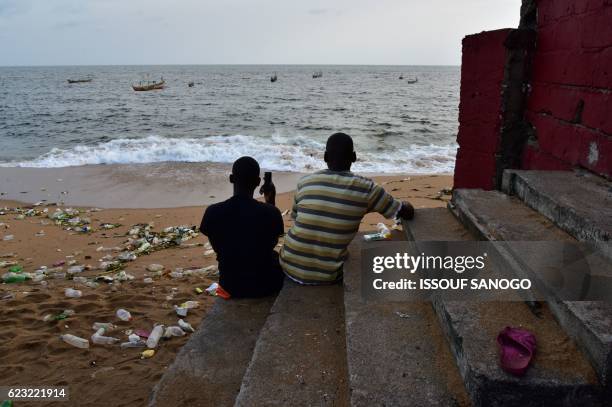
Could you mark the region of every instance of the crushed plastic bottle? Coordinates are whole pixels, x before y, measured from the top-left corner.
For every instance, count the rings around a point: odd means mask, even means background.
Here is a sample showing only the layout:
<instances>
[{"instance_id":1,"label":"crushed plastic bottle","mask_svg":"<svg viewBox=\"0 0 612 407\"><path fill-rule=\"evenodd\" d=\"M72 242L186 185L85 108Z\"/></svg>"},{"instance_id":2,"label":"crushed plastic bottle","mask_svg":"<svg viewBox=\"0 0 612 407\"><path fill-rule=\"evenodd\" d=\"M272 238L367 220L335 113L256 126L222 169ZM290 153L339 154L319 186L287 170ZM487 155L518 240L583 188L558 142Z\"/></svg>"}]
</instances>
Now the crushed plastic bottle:
<instances>
[{"instance_id":1,"label":"crushed plastic bottle","mask_svg":"<svg viewBox=\"0 0 612 407\"><path fill-rule=\"evenodd\" d=\"M70 267L67 269L67 273L70 274L75 274L83 272L85 270L85 266L80 265L77 265Z\"/></svg>"},{"instance_id":2,"label":"crushed plastic bottle","mask_svg":"<svg viewBox=\"0 0 612 407\"><path fill-rule=\"evenodd\" d=\"M65 296L69 298L78 298L82 296L82 291L73 289L71 288L66 288L65 291Z\"/></svg>"},{"instance_id":3,"label":"crushed plastic bottle","mask_svg":"<svg viewBox=\"0 0 612 407\"><path fill-rule=\"evenodd\" d=\"M373 234L367 234L363 236L364 240L367 241L376 241L387 240L391 238L391 232L388 228L384 223L378 223L377 226L378 232Z\"/></svg>"},{"instance_id":4,"label":"crushed plastic bottle","mask_svg":"<svg viewBox=\"0 0 612 407\"><path fill-rule=\"evenodd\" d=\"M87 339L81 338L71 334L65 334L60 336L60 339L69 344L76 347L80 348L85 349L89 348L89 342Z\"/></svg>"},{"instance_id":5,"label":"crushed plastic bottle","mask_svg":"<svg viewBox=\"0 0 612 407\"><path fill-rule=\"evenodd\" d=\"M219 284L215 282L211 284L206 290L207 294L212 296L216 296L217 288L218 290Z\"/></svg>"},{"instance_id":6,"label":"crushed plastic bottle","mask_svg":"<svg viewBox=\"0 0 612 407\"><path fill-rule=\"evenodd\" d=\"M176 306L175 304L174 308L177 315L182 317L186 317L188 313L188 308Z\"/></svg>"},{"instance_id":7,"label":"crushed plastic bottle","mask_svg":"<svg viewBox=\"0 0 612 407\"><path fill-rule=\"evenodd\" d=\"M118 338L108 337L109 336L104 336L105 330L104 328L99 328L91 337L92 342L99 345L112 345L120 341Z\"/></svg>"},{"instance_id":8,"label":"crushed plastic bottle","mask_svg":"<svg viewBox=\"0 0 612 407\"><path fill-rule=\"evenodd\" d=\"M14 273L10 272L5 274L2 277L3 282L6 283L15 283L22 282L26 281L29 278L27 274L21 273Z\"/></svg>"},{"instance_id":9,"label":"crushed plastic bottle","mask_svg":"<svg viewBox=\"0 0 612 407\"><path fill-rule=\"evenodd\" d=\"M160 339L161 338L164 331L164 326L162 325L156 325L151 332L146 342L148 349L152 349L156 348Z\"/></svg>"},{"instance_id":10,"label":"crushed plastic bottle","mask_svg":"<svg viewBox=\"0 0 612 407\"><path fill-rule=\"evenodd\" d=\"M165 331L163 335L164 338L168 339L175 336L178 337L183 336L185 335L185 331L179 326L170 326L165 329Z\"/></svg>"},{"instance_id":11,"label":"crushed plastic bottle","mask_svg":"<svg viewBox=\"0 0 612 407\"><path fill-rule=\"evenodd\" d=\"M187 322L182 319L179 319L178 322L179 327L185 331L186 332L195 332L195 329Z\"/></svg>"},{"instance_id":12,"label":"crushed plastic bottle","mask_svg":"<svg viewBox=\"0 0 612 407\"><path fill-rule=\"evenodd\" d=\"M130 312L124 309L119 309L116 311L116 315L120 320L124 321L128 321L132 320L132 316L131 316Z\"/></svg>"},{"instance_id":13,"label":"crushed plastic bottle","mask_svg":"<svg viewBox=\"0 0 612 407\"><path fill-rule=\"evenodd\" d=\"M93 331L97 331L100 329L104 329L106 333L107 332L111 332L115 330L116 329L115 325L111 323L99 322L95 322L92 327Z\"/></svg>"},{"instance_id":14,"label":"crushed plastic bottle","mask_svg":"<svg viewBox=\"0 0 612 407\"><path fill-rule=\"evenodd\" d=\"M147 270L151 272L155 272L162 271L164 270L164 266L160 264L151 264L147 266L146 269Z\"/></svg>"},{"instance_id":15,"label":"crushed plastic bottle","mask_svg":"<svg viewBox=\"0 0 612 407\"><path fill-rule=\"evenodd\" d=\"M121 343L120 346L122 349L131 348L141 348L146 346L146 342L144 340L141 340L137 341L130 341Z\"/></svg>"},{"instance_id":16,"label":"crushed plastic bottle","mask_svg":"<svg viewBox=\"0 0 612 407\"><path fill-rule=\"evenodd\" d=\"M141 340L140 336L136 334L133 333L128 336L128 341L133 342L137 342Z\"/></svg>"}]
</instances>

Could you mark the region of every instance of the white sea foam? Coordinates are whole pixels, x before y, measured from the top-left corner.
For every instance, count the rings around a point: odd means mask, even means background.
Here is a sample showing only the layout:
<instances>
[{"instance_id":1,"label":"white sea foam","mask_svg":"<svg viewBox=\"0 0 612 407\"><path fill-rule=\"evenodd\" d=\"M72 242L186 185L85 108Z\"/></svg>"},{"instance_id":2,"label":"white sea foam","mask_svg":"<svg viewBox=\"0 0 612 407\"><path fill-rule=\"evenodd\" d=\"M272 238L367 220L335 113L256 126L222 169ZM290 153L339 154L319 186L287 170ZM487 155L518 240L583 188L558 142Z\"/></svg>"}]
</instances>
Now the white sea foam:
<instances>
[{"instance_id":1,"label":"white sea foam","mask_svg":"<svg viewBox=\"0 0 612 407\"><path fill-rule=\"evenodd\" d=\"M150 163L171 161L178 162L203 162L230 163L241 156L250 155L258 160L262 168L280 171L308 171L323 168L322 153L325 145L309 138L299 138L291 139L277 135L268 138L240 135L199 138L164 138L155 136L133 139L117 139L92 146L79 145L69 149L56 148L32 161L5 163L0 166L45 168L75 166L93 164L119 164ZM413 145L389 151L372 152L357 145L358 157L354 170L360 172L383 173L448 173L453 172L457 145Z\"/></svg>"}]
</instances>

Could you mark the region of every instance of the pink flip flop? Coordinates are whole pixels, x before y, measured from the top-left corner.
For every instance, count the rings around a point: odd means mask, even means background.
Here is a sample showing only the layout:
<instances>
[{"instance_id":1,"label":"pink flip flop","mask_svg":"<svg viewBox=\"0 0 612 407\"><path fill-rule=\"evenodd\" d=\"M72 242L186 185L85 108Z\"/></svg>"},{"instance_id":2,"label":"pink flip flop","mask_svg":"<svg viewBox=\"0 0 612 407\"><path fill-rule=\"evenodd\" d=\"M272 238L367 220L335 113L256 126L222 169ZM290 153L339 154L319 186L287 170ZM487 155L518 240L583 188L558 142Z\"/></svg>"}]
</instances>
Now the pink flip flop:
<instances>
[{"instance_id":1,"label":"pink flip flop","mask_svg":"<svg viewBox=\"0 0 612 407\"><path fill-rule=\"evenodd\" d=\"M536 348L536 339L534 334L526 330L517 328L507 327L498 334L497 341L500 347L500 363L503 370L517 376L522 376L526 373L527 369L533 358Z\"/></svg>"}]
</instances>

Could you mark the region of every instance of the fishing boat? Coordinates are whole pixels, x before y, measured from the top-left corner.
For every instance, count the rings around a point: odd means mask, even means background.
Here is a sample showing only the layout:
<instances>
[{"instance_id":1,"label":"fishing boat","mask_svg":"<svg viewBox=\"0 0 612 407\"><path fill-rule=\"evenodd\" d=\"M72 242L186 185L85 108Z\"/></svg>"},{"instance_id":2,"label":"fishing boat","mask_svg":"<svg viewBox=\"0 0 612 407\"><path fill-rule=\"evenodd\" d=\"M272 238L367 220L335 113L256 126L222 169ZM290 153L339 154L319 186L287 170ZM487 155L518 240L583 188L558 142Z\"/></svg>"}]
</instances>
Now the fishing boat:
<instances>
[{"instance_id":1,"label":"fishing boat","mask_svg":"<svg viewBox=\"0 0 612 407\"><path fill-rule=\"evenodd\" d=\"M413 78L415 79L409 79L405 82L409 84L414 84L418 82L418 77Z\"/></svg>"},{"instance_id":2,"label":"fishing boat","mask_svg":"<svg viewBox=\"0 0 612 407\"><path fill-rule=\"evenodd\" d=\"M276 73L273 74L275 75L271 76L270 81L272 82L276 82L278 78Z\"/></svg>"},{"instance_id":3,"label":"fishing boat","mask_svg":"<svg viewBox=\"0 0 612 407\"><path fill-rule=\"evenodd\" d=\"M321 78L323 75L322 71L318 71L313 73L312 78L316 79L317 78Z\"/></svg>"},{"instance_id":4,"label":"fishing boat","mask_svg":"<svg viewBox=\"0 0 612 407\"><path fill-rule=\"evenodd\" d=\"M92 78L84 78L80 79L67 79L67 82L70 84L84 83L88 83L92 81Z\"/></svg>"},{"instance_id":5,"label":"fishing boat","mask_svg":"<svg viewBox=\"0 0 612 407\"><path fill-rule=\"evenodd\" d=\"M191 80L188 84L188 87L194 87L195 83L192 81Z\"/></svg>"},{"instance_id":6,"label":"fishing boat","mask_svg":"<svg viewBox=\"0 0 612 407\"><path fill-rule=\"evenodd\" d=\"M134 91L146 91L159 90L164 89L165 85L165 81L162 77L160 81L141 81L137 84L132 84L132 87Z\"/></svg>"}]
</instances>

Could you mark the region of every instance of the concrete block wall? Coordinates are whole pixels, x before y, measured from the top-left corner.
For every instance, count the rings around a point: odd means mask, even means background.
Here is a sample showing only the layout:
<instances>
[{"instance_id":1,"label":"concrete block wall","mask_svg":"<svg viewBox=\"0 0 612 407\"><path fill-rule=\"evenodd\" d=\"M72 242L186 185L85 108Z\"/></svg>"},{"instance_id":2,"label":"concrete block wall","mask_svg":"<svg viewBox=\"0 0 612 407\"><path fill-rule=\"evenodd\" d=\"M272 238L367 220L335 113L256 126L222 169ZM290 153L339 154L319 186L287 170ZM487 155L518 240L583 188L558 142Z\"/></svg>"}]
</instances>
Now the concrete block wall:
<instances>
[{"instance_id":1,"label":"concrete block wall","mask_svg":"<svg viewBox=\"0 0 612 407\"><path fill-rule=\"evenodd\" d=\"M531 91L525 116L534 128L534 134L524 150L522 165L523 169L560 170L582 167L612 179L612 0L537 0L537 47L532 61Z\"/></svg>"},{"instance_id":2,"label":"concrete block wall","mask_svg":"<svg viewBox=\"0 0 612 407\"><path fill-rule=\"evenodd\" d=\"M496 164L496 155L500 146L500 130L502 123L502 87L507 56L507 51L504 44L512 29L503 29L466 36L462 44L463 49L461 73L461 83L459 115L459 132L457 138L459 146L456 163L454 179L455 188L474 188L493 189L495 184Z\"/></svg>"}]
</instances>

